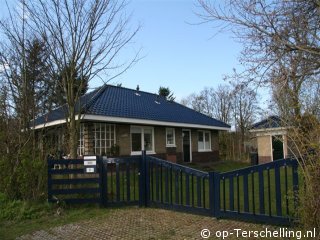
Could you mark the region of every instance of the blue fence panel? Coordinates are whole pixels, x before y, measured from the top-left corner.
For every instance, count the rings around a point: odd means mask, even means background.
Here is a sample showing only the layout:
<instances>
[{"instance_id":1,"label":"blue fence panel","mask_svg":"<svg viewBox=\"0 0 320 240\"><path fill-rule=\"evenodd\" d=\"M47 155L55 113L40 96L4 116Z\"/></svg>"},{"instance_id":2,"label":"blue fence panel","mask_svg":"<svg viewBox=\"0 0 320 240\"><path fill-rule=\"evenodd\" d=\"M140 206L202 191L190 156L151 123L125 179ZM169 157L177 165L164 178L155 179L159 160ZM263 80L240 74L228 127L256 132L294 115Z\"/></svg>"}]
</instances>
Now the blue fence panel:
<instances>
[{"instance_id":1,"label":"blue fence panel","mask_svg":"<svg viewBox=\"0 0 320 240\"><path fill-rule=\"evenodd\" d=\"M50 202L63 201L70 204L75 203L101 203L102 195L102 191L101 172L102 168L101 159L97 158L97 166L98 172L94 174L85 174L84 165L84 159L58 159L60 160L49 159L47 160L48 166L48 201Z\"/></svg>"},{"instance_id":2,"label":"blue fence panel","mask_svg":"<svg viewBox=\"0 0 320 240\"><path fill-rule=\"evenodd\" d=\"M294 204L290 204L289 199L293 199L297 199L298 183L298 177L297 170L298 164L296 160L288 159L284 159L268 163L224 173L216 174L214 179L220 183L215 183L214 194L222 194L222 196L214 198L216 203L215 208L215 216L257 221L266 222L274 224L288 224L295 219L294 213L297 206L296 200ZM236 200L237 204L234 206L235 189L234 188L234 179L236 179ZM288 168L292 168L292 174L288 174ZM222 191L218 191L218 187L222 187Z\"/></svg>"},{"instance_id":3,"label":"blue fence panel","mask_svg":"<svg viewBox=\"0 0 320 240\"><path fill-rule=\"evenodd\" d=\"M144 151L141 156L133 156L125 158L111 158L102 160L97 158L97 174L84 174L83 160L79 159L57 160L48 159L48 201L62 200L68 203L99 203L104 206L125 205L154 206L197 213L224 218L233 218L265 222L273 224L287 224L296 217L293 215L298 204L298 161L289 159L279 160L269 163L223 173L212 172L208 173L146 155Z\"/></svg>"},{"instance_id":4,"label":"blue fence panel","mask_svg":"<svg viewBox=\"0 0 320 240\"><path fill-rule=\"evenodd\" d=\"M150 156L146 156L146 161L149 165L147 171L149 174L146 179L150 192L148 195L149 199L148 201L150 205L155 206L172 209L198 213L208 215L210 215L209 190L209 175L208 173L181 165L173 163Z\"/></svg>"}]
</instances>

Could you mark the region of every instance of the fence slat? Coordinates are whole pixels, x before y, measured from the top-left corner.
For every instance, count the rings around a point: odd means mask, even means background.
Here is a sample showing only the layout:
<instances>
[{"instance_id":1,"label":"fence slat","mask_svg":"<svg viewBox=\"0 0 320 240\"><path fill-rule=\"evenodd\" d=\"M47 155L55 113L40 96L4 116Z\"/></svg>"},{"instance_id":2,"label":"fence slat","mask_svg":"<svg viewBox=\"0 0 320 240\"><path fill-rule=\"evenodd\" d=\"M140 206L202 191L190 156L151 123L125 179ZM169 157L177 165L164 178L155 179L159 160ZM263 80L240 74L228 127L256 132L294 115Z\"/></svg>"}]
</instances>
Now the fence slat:
<instances>
[{"instance_id":1,"label":"fence slat","mask_svg":"<svg viewBox=\"0 0 320 240\"><path fill-rule=\"evenodd\" d=\"M248 189L248 176L246 173L243 177L243 183L244 199L244 210L245 212L249 212L249 204Z\"/></svg>"},{"instance_id":2,"label":"fence slat","mask_svg":"<svg viewBox=\"0 0 320 240\"><path fill-rule=\"evenodd\" d=\"M254 181L255 181L254 177L254 173L252 170L251 177L251 184L252 190L251 188L252 194L252 211L255 216L255 188Z\"/></svg>"},{"instance_id":3,"label":"fence slat","mask_svg":"<svg viewBox=\"0 0 320 240\"><path fill-rule=\"evenodd\" d=\"M130 202L131 198L130 193L131 192L130 185L130 180L131 182L130 177L130 165L128 161L126 164L126 172L127 188L127 202Z\"/></svg>"},{"instance_id":4,"label":"fence slat","mask_svg":"<svg viewBox=\"0 0 320 240\"><path fill-rule=\"evenodd\" d=\"M159 189L160 191L159 186L159 165L157 165L155 166L156 178L156 201L160 202L159 201L160 198Z\"/></svg>"},{"instance_id":5,"label":"fence slat","mask_svg":"<svg viewBox=\"0 0 320 240\"><path fill-rule=\"evenodd\" d=\"M166 168L165 175L165 186L166 196L166 200L165 198L166 203L169 203L169 168Z\"/></svg>"},{"instance_id":6,"label":"fence slat","mask_svg":"<svg viewBox=\"0 0 320 240\"><path fill-rule=\"evenodd\" d=\"M201 207L201 177L198 176L197 179L197 206L200 207Z\"/></svg>"},{"instance_id":7,"label":"fence slat","mask_svg":"<svg viewBox=\"0 0 320 240\"><path fill-rule=\"evenodd\" d=\"M264 195L264 175L262 170L259 170L258 175L259 173L259 206L260 214L265 214L265 210Z\"/></svg>"},{"instance_id":8,"label":"fence slat","mask_svg":"<svg viewBox=\"0 0 320 240\"><path fill-rule=\"evenodd\" d=\"M120 202L120 173L119 164L117 161L116 166L116 202Z\"/></svg>"},{"instance_id":9,"label":"fence slat","mask_svg":"<svg viewBox=\"0 0 320 240\"><path fill-rule=\"evenodd\" d=\"M179 204L179 173L176 169L175 174L175 204Z\"/></svg>"},{"instance_id":10,"label":"fence slat","mask_svg":"<svg viewBox=\"0 0 320 240\"><path fill-rule=\"evenodd\" d=\"M68 189L52 189L51 192L54 195L64 195L71 194L86 194L100 193L100 189L98 188L72 188Z\"/></svg>"},{"instance_id":11,"label":"fence slat","mask_svg":"<svg viewBox=\"0 0 320 240\"><path fill-rule=\"evenodd\" d=\"M277 216L282 216L282 212L281 199L281 188L280 175L280 171L279 167L277 167L274 169L275 175L275 182L276 198L276 208Z\"/></svg>"},{"instance_id":12,"label":"fence slat","mask_svg":"<svg viewBox=\"0 0 320 240\"><path fill-rule=\"evenodd\" d=\"M229 179L229 205L230 211L234 211L234 183L233 185L234 181L234 178L230 176Z\"/></svg>"},{"instance_id":13,"label":"fence slat","mask_svg":"<svg viewBox=\"0 0 320 240\"><path fill-rule=\"evenodd\" d=\"M271 201L271 187L270 174L270 170L268 167L267 172L268 188L268 202L269 216L273 215L272 214L272 211L271 206L272 208Z\"/></svg>"},{"instance_id":14,"label":"fence slat","mask_svg":"<svg viewBox=\"0 0 320 240\"><path fill-rule=\"evenodd\" d=\"M186 205L189 206L190 206L190 191L189 187L190 189L189 180L189 174L185 174L186 177L185 177L186 193Z\"/></svg>"}]
</instances>

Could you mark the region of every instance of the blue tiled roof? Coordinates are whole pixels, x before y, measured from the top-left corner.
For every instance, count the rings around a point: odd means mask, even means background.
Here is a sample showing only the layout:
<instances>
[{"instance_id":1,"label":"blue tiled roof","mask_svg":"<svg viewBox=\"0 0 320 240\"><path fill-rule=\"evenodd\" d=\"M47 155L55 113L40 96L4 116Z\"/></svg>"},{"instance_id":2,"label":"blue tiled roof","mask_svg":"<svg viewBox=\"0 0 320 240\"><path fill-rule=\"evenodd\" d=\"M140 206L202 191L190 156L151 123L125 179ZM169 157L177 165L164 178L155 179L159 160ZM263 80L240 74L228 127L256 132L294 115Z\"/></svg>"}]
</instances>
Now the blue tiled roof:
<instances>
[{"instance_id":1,"label":"blue tiled roof","mask_svg":"<svg viewBox=\"0 0 320 240\"><path fill-rule=\"evenodd\" d=\"M252 130L257 129L263 129L274 128L278 128L282 127L283 123L281 119L277 116L270 116L268 118L254 124L251 127Z\"/></svg>"},{"instance_id":2,"label":"blue tiled roof","mask_svg":"<svg viewBox=\"0 0 320 240\"><path fill-rule=\"evenodd\" d=\"M163 97L159 97L158 95L140 91L109 85L105 85L97 90L82 97L81 101L82 103L82 113L93 115L98 115L102 116L126 118L131 119L151 120L163 122L181 123L203 125L221 128L231 128L228 124L202 114L175 102L168 101ZM48 121L58 120L60 115L60 119L64 119L63 108L59 108L50 113L51 117L47 117ZM44 123L44 118L40 119L36 119L36 125Z\"/></svg>"}]
</instances>

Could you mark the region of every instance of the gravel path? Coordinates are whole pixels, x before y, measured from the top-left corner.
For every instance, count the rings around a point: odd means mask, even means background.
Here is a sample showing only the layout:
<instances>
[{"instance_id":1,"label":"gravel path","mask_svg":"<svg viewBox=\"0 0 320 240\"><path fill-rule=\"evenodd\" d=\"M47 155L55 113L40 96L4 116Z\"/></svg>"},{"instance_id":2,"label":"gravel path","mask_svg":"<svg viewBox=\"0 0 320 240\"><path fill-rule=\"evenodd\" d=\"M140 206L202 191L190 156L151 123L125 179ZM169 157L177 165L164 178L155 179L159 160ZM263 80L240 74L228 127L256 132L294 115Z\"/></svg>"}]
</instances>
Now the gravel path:
<instances>
[{"instance_id":1,"label":"gravel path","mask_svg":"<svg viewBox=\"0 0 320 240\"><path fill-rule=\"evenodd\" d=\"M218 220L213 218L166 210L149 208L133 208L117 209L111 209L105 218L99 217L99 218L83 221L49 229L37 231L33 233L19 237L18 239L23 240L35 239L37 240L66 239L70 240L83 239L89 240L94 239L203 239L200 234L202 229L208 229L211 234L210 239L219 239L216 237L220 235L222 240L223 231L229 231L229 235L226 239L241 239L236 236L236 229L240 229L246 231L259 230L263 230L267 227L274 230L274 227L228 220ZM257 239L259 238L247 237L242 239ZM204 237L208 236L208 232L204 231Z\"/></svg>"}]
</instances>

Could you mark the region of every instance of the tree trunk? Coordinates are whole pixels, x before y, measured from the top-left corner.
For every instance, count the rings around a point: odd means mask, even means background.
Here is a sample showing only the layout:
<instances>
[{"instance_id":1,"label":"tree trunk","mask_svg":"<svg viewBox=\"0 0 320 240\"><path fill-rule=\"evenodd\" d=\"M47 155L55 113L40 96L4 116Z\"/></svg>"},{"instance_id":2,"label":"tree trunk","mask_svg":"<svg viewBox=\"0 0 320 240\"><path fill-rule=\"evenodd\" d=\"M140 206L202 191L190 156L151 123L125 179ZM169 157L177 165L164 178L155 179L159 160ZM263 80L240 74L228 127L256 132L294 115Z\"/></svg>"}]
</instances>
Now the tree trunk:
<instances>
[{"instance_id":1,"label":"tree trunk","mask_svg":"<svg viewBox=\"0 0 320 240\"><path fill-rule=\"evenodd\" d=\"M70 156L71 158L76 159L77 157L77 149L78 145L77 132L77 128L75 116L75 110L74 106L70 106L69 104L69 146Z\"/></svg>"}]
</instances>

